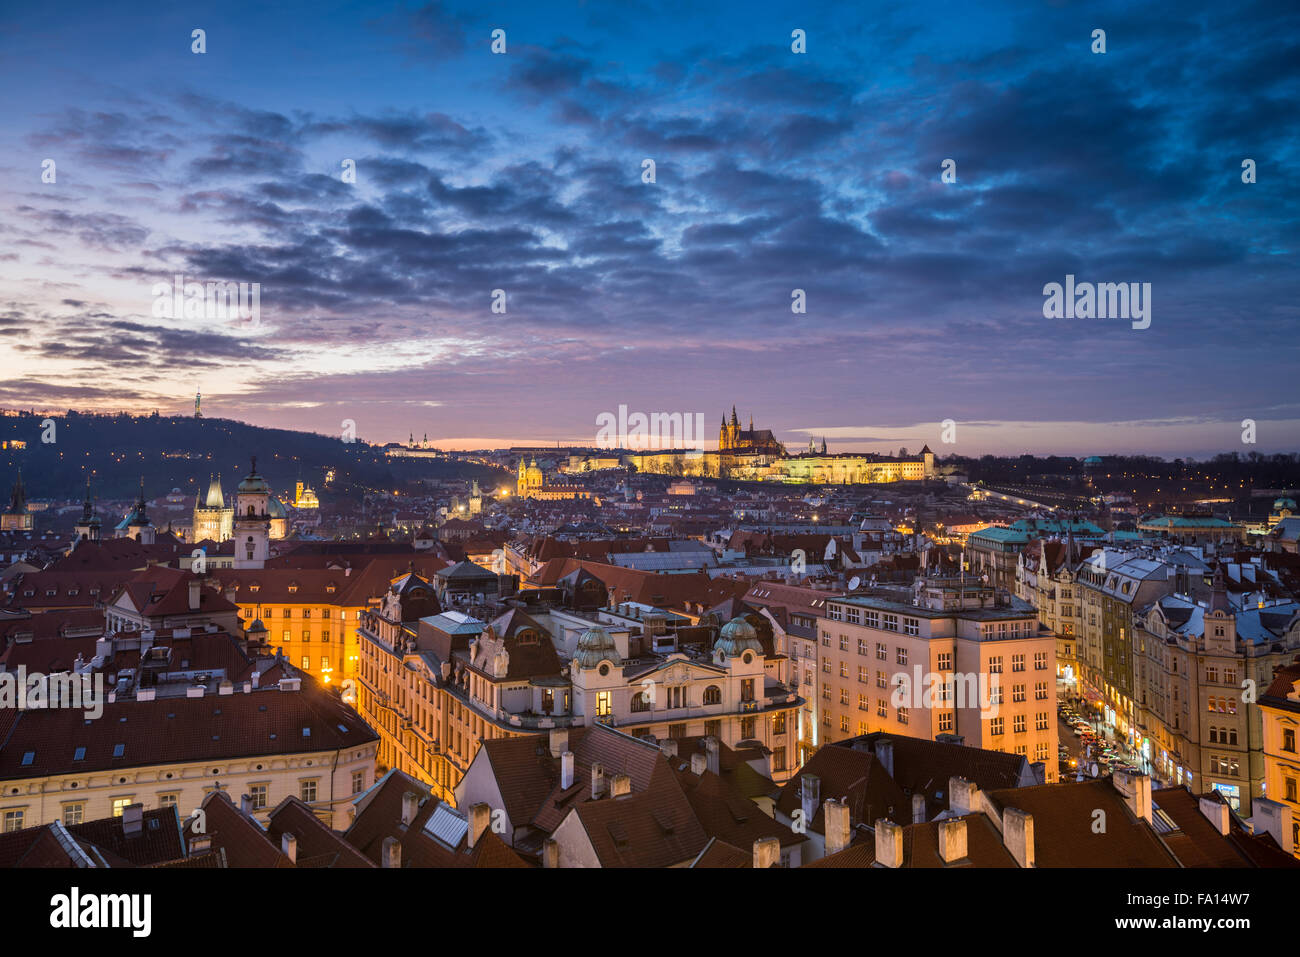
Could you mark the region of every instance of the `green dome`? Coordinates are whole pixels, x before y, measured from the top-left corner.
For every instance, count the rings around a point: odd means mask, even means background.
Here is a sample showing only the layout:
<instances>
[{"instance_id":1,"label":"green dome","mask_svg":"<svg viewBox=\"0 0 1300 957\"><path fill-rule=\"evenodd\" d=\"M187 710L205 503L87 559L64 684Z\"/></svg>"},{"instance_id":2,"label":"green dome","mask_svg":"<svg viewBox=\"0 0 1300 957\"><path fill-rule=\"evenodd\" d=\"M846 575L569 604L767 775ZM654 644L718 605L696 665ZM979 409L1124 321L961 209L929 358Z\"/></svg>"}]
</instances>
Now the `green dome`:
<instances>
[{"instance_id":1,"label":"green dome","mask_svg":"<svg viewBox=\"0 0 1300 957\"><path fill-rule=\"evenodd\" d=\"M272 495L268 499L267 513L272 518L287 518L287 513L285 507L276 496Z\"/></svg>"},{"instance_id":2,"label":"green dome","mask_svg":"<svg viewBox=\"0 0 1300 957\"><path fill-rule=\"evenodd\" d=\"M574 665L582 669L596 668L602 661L608 661L615 666L622 667L622 659L612 638L598 625L594 625L579 638L573 660Z\"/></svg>"},{"instance_id":3,"label":"green dome","mask_svg":"<svg viewBox=\"0 0 1300 957\"><path fill-rule=\"evenodd\" d=\"M737 617L723 626L714 647L716 651L720 651L727 657L738 657L746 650L751 650L757 655L763 655L763 649L755 628L742 617Z\"/></svg>"}]
</instances>

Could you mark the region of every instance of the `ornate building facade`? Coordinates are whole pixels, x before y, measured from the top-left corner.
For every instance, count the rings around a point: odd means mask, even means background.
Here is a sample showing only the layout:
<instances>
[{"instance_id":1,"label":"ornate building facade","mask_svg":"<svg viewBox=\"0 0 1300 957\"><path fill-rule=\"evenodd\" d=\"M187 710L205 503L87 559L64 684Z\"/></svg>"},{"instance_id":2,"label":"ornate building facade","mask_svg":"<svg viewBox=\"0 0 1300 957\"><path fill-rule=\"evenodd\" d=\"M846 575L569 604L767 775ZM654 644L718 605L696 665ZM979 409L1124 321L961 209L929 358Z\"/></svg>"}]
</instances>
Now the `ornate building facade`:
<instances>
[{"instance_id":1,"label":"ornate building facade","mask_svg":"<svg viewBox=\"0 0 1300 957\"><path fill-rule=\"evenodd\" d=\"M233 534L233 517L234 509L225 505L220 476L211 476L206 496L201 500L196 500L193 518L193 540L197 542L207 540L222 542L229 540Z\"/></svg>"}]
</instances>

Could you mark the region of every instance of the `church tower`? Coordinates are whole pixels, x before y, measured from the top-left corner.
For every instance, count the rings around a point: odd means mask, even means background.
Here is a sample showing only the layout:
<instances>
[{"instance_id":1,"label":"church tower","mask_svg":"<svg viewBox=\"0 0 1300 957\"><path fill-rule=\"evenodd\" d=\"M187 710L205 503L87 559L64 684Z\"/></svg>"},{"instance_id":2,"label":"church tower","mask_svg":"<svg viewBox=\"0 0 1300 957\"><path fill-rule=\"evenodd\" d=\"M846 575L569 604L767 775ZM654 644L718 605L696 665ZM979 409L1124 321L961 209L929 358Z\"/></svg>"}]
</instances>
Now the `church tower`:
<instances>
[{"instance_id":1,"label":"church tower","mask_svg":"<svg viewBox=\"0 0 1300 957\"><path fill-rule=\"evenodd\" d=\"M83 514L80 520L74 527L74 545L83 540L95 542L101 540L102 522L94 512L91 494L90 479L88 475L86 485L86 493L83 505Z\"/></svg>"},{"instance_id":2,"label":"church tower","mask_svg":"<svg viewBox=\"0 0 1300 957\"><path fill-rule=\"evenodd\" d=\"M245 568L263 568L269 556L269 548L271 517L269 511L270 488L256 470L256 457L253 456L251 473L237 487L236 502L233 528L235 543L234 567L238 569Z\"/></svg>"},{"instance_id":3,"label":"church tower","mask_svg":"<svg viewBox=\"0 0 1300 957\"><path fill-rule=\"evenodd\" d=\"M34 526L34 517L28 507L25 488L19 468L17 478L11 492L11 500L10 505L0 517L0 530L9 531L31 531Z\"/></svg>"}]
</instances>

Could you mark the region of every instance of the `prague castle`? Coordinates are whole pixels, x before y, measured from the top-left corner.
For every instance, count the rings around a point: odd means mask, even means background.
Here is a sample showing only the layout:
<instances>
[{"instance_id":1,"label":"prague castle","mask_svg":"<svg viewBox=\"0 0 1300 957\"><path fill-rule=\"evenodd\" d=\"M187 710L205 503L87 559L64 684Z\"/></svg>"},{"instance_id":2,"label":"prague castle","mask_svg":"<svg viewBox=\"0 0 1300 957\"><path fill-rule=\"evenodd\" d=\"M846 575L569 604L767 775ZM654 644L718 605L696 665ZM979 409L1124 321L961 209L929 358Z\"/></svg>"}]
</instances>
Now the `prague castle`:
<instances>
[{"instance_id":1,"label":"prague castle","mask_svg":"<svg viewBox=\"0 0 1300 957\"><path fill-rule=\"evenodd\" d=\"M862 453L828 453L824 439L819 450L811 441L807 452L791 455L770 430L755 430L751 419L749 429L741 429L734 406L729 421L724 415L719 434L718 451L659 451L629 456L629 461L639 472L798 484L860 484L926 480L935 477L934 455L926 445L916 457L890 456Z\"/></svg>"}]
</instances>

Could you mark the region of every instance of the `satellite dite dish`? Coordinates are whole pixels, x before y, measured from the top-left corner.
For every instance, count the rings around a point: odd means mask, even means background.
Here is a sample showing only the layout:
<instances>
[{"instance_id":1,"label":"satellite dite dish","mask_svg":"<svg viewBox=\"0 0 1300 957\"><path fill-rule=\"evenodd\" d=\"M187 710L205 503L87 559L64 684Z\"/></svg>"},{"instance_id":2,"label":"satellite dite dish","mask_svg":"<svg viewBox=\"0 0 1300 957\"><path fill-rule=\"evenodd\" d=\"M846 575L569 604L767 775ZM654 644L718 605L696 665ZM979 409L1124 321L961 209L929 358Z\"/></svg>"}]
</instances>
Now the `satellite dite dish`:
<instances>
[{"instance_id":1,"label":"satellite dite dish","mask_svg":"<svg viewBox=\"0 0 1300 957\"><path fill-rule=\"evenodd\" d=\"M850 591L855 591L861 586L861 577L855 576L849 581L848 586Z\"/></svg>"}]
</instances>

